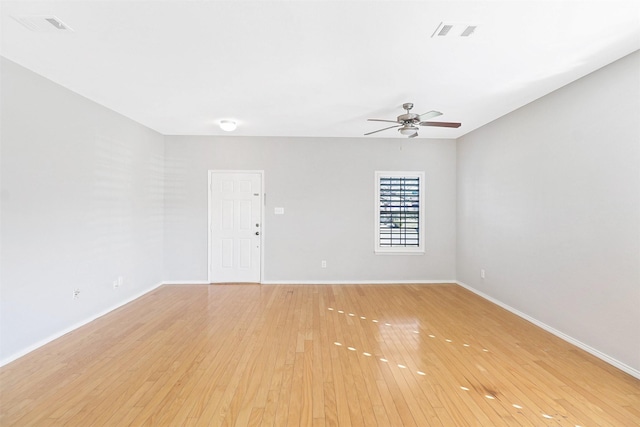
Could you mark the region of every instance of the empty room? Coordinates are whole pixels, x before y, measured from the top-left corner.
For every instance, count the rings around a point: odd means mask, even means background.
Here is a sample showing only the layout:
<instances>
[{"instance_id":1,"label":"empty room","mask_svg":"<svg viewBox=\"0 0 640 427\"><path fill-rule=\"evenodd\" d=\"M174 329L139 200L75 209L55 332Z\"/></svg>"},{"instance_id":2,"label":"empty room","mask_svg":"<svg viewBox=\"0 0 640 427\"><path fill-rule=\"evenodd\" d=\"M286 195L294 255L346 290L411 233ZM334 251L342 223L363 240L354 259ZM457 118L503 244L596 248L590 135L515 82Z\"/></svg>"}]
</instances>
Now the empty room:
<instances>
[{"instance_id":1,"label":"empty room","mask_svg":"<svg viewBox=\"0 0 640 427\"><path fill-rule=\"evenodd\" d=\"M636 1L441 1L185 0L147 1L1 0L0 19L0 426L639 426L640 417L640 3Z\"/></svg>"}]
</instances>

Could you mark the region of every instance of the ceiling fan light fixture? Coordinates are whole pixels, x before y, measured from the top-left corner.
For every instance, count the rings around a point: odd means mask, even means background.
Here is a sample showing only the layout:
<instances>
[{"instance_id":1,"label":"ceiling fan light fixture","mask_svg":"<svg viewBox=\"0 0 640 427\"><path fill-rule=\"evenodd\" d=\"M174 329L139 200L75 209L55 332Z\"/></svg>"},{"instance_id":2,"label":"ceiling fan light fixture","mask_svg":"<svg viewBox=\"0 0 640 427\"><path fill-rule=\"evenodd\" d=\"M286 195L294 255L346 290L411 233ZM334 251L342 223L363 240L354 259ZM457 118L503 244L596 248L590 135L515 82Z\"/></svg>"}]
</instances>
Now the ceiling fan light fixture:
<instances>
[{"instance_id":1,"label":"ceiling fan light fixture","mask_svg":"<svg viewBox=\"0 0 640 427\"><path fill-rule=\"evenodd\" d=\"M237 122L230 120L221 120L219 123L220 128L225 131L227 132L231 132L237 129Z\"/></svg>"},{"instance_id":2,"label":"ceiling fan light fixture","mask_svg":"<svg viewBox=\"0 0 640 427\"><path fill-rule=\"evenodd\" d=\"M418 128L414 126L405 125L405 126L400 127L398 130L401 134L406 136L410 136L417 133L418 132Z\"/></svg>"}]
</instances>

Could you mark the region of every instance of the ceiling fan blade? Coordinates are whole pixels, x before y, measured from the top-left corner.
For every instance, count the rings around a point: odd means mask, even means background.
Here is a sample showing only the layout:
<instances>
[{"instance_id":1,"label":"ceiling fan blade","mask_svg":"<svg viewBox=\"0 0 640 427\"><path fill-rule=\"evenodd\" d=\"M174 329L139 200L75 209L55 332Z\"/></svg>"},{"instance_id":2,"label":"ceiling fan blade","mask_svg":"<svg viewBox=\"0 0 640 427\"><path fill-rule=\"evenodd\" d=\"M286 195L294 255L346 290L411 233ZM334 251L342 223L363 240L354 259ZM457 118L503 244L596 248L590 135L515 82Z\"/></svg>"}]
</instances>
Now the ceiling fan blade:
<instances>
[{"instance_id":1,"label":"ceiling fan blade","mask_svg":"<svg viewBox=\"0 0 640 427\"><path fill-rule=\"evenodd\" d=\"M422 126L447 127L452 128L457 128L461 126L461 123L449 122L420 122L419 125Z\"/></svg>"},{"instance_id":2,"label":"ceiling fan blade","mask_svg":"<svg viewBox=\"0 0 640 427\"><path fill-rule=\"evenodd\" d=\"M369 121L387 122L394 123L398 123L398 121L397 120L393 120L377 119L366 119Z\"/></svg>"},{"instance_id":3,"label":"ceiling fan blade","mask_svg":"<svg viewBox=\"0 0 640 427\"><path fill-rule=\"evenodd\" d=\"M398 124L399 125L392 126L385 128L377 130L372 132L366 133L363 135L369 135L386 130L393 128L396 128L402 126Z\"/></svg>"},{"instance_id":4,"label":"ceiling fan blade","mask_svg":"<svg viewBox=\"0 0 640 427\"><path fill-rule=\"evenodd\" d=\"M443 113L434 110L426 113L420 114L419 117L422 120L426 120L442 115Z\"/></svg>"},{"instance_id":5,"label":"ceiling fan blade","mask_svg":"<svg viewBox=\"0 0 640 427\"><path fill-rule=\"evenodd\" d=\"M418 132L415 132L415 133L407 137L410 138L414 138L418 136Z\"/></svg>"}]
</instances>

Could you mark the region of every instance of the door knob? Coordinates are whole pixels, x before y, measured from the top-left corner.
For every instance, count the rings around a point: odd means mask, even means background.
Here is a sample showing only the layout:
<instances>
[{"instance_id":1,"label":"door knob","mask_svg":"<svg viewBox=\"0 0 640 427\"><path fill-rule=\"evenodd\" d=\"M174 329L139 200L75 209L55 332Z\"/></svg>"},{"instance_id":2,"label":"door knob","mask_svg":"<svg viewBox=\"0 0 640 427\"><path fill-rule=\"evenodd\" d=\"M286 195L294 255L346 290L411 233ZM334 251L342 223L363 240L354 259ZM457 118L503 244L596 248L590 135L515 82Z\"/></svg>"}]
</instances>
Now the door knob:
<instances>
[{"instance_id":1,"label":"door knob","mask_svg":"<svg viewBox=\"0 0 640 427\"><path fill-rule=\"evenodd\" d=\"M255 232L255 235L260 235L260 233L259 232Z\"/></svg>"}]
</instances>

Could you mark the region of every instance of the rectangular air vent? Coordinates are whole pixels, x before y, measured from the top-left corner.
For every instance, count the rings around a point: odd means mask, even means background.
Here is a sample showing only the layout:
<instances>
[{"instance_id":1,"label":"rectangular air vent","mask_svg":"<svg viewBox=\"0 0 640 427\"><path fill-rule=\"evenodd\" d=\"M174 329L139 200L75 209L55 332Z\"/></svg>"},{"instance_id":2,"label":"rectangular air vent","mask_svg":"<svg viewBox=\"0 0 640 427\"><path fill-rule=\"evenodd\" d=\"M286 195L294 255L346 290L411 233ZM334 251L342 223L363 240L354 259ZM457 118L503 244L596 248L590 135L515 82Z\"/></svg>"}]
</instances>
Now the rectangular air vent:
<instances>
[{"instance_id":1,"label":"rectangular air vent","mask_svg":"<svg viewBox=\"0 0 640 427\"><path fill-rule=\"evenodd\" d=\"M464 29L460 35L462 37L468 37L472 35L477 27L478 26L470 25Z\"/></svg>"},{"instance_id":2,"label":"rectangular air vent","mask_svg":"<svg viewBox=\"0 0 640 427\"><path fill-rule=\"evenodd\" d=\"M437 35L440 36L446 36L453 27L452 25L442 25L441 29L439 30Z\"/></svg>"},{"instance_id":3,"label":"rectangular air vent","mask_svg":"<svg viewBox=\"0 0 640 427\"><path fill-rule=\"evenodd\" d=\"M434 32L431 37L433 38L448 37L448 38L455 37L468 37L475 33L476 28L477 30L477 25L473 24L462 23L456 22L441 22L438 26Z\"/></svg>"},{"instance_id":4,"label":"rectangular air vent","mask_svg":"<svg viewBox=\"0 0 640 427\"><path fill-rule=\"evenodd\" d=\"M30 30L36 32L71 32L74 30L54 15L22 15L20 16L12 16L15 20Z\"/></svg>"}]
</instances>

